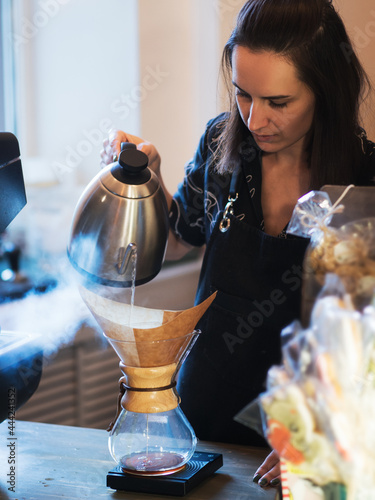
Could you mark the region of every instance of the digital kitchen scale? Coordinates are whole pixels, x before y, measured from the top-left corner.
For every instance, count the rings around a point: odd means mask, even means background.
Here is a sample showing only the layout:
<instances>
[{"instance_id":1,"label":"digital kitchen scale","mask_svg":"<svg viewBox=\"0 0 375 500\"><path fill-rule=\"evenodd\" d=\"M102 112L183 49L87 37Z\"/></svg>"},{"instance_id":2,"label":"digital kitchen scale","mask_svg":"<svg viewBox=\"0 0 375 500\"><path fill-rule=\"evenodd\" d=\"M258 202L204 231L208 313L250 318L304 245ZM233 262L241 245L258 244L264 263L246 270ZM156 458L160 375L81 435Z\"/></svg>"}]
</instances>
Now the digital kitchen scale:
<instances>
[{"instance_id":1,"label":"digital kitchen scale","mask_svg":"<svg viewBox=\"0 0 375 500\"><path fill-rule=\"evenodd\" d=\"M119 465L107 474L107 486L113 489L127 491L148 493L179 496L184 496L204 480L210 476L223 465L223 454L201 452L197 450L183 469L170 475L158 476L138 476L123 472Z\"/></svg>"}]
</instances>

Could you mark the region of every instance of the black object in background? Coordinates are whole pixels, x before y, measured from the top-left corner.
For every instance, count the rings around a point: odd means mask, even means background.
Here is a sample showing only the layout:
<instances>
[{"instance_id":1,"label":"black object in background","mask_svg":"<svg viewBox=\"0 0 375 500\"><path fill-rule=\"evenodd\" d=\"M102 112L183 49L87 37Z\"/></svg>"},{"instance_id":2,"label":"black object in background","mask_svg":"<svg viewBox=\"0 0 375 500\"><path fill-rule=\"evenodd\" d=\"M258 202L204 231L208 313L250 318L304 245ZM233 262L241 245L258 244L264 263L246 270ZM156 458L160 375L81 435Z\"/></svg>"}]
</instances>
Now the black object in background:
<instances>
[{"instance_id":1,"label":"black object in background","mask_svg":"<svg viewBox=\"0 0 375 500\"><path fill-rule=\"evenodd\" d=\"M43 357L39 349L35 348L25 332L0 332L0 422L9 417L14 395L17 409L30 398L37 388L41 377ZM13 134L6 132L0 132L0 232L1 234L27 203L18 140Z\"/></svg>"},{"instance_id":2,"label":"black object in background","mask_svg":"<svg viewBox=\"0 0 375 500\"><path fill-rule=\"evenodd\" d=\"M3 131L0 135L0 233L4 231L9 224L23 208L26 204L26 196L20 156L20 152L17 138L13 134Z\"/></svg>"}]
</instances>

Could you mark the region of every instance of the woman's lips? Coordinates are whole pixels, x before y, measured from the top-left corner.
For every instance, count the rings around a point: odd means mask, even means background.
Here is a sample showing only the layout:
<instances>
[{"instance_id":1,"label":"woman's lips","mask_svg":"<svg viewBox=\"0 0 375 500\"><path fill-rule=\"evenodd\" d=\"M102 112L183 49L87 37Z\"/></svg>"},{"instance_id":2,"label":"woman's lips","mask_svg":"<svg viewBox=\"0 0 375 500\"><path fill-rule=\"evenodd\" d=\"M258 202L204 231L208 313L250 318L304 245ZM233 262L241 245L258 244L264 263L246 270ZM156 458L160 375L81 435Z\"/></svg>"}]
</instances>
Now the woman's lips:
<instances>
[{"instance_id":1,"label":"woman's lips","mask_svg":"<svg viewBox=\"0 0 375 500\"><path fill-rule=\"evenodd\" d=\"M272 141L275 136L273 135L261 135L253 133L253 136L257 142L268 142Z\"/></svg>"}]
</instances>

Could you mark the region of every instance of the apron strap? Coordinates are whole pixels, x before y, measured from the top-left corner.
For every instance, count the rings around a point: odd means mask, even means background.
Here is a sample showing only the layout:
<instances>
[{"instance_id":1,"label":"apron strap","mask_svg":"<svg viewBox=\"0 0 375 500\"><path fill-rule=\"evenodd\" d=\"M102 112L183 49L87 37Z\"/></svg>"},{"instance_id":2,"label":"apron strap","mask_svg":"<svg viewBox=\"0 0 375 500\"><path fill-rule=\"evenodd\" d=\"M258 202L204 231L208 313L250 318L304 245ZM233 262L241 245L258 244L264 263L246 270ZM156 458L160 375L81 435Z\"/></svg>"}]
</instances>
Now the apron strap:
<instances>
[{"instance_id":1,"label":"apron strap","mask_svg":"<svg viewBox=\"0 0 375 500\"><path fill-rule=\"evenodd\" d=\"M225 232L229 229L230 225L230 221L229 214L233 215L233 206L238 197L238 191L239 178L241 171L240 165L237 165L234 170L232 174L230 186L229 191L228 201L225 207L224 211L223 218L220 223L219 228L221 232Z\"/></svg>"},{"instance_id":2,"label":"apron strap","mask_svg":"<svg viewBox=\"0 0 375 500\"><path fill-rule=\"evenodd\" d=\"M241 172L241 168L240 165L237 165L234 170L232 174L232 176L229 191L229 195L228 199L233 198L237 198L238 196L237 192L239 181L239 177Z\"/></svg>"}]
</instances>

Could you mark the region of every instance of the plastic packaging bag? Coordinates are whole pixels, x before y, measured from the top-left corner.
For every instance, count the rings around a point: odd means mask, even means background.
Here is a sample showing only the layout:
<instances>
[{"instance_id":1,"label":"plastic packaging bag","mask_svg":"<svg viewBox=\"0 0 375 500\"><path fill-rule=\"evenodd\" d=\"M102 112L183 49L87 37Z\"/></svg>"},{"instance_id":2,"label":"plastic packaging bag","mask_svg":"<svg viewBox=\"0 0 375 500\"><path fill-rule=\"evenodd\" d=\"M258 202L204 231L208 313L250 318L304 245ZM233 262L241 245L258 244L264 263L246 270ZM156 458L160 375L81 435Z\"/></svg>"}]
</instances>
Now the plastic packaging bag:
<instances>
[{"instance_id":1,"label":"plastic packaging bag","mask_svg":"<svg viewBox=\"0 0 375 500\"><path fill-rule=\"evenodd\" d=\"M283 347L283 366L270 368L268 375L267 391L259 397L259 401L263 412L264 432L271 446L277 450L285 467L282 479L288 483L293 500L315 498L349 500L370 500L375 490L375 308L369 305L363 312L356 311L349 296L326 295L318 299L313 309L309 328L303 329L297 321L283 331L283 337L288 340Z\"/></svg>"},{"instance_id":2,"label":"plastic packaging bag","mask_svg":"<svg viewBox=\"0 0 375 500\"><path fill-rule=\"evenodd\" d=\"M350 207L338 203L345 198L345 193L352 187L350 186L333 206L326 192L312 191L300 199L294 210L287 232L299 236L311 238L304 260L304 273L302 293L302 322L304 326L308 326L312 307L325 282L327 274L332 273L339 277L346 293L350 294L354 307L358 310L363 310L371 301L375 287L375 217L370 217L357 220L347 223L338 228L328 226L336 212L350 211Z\"/></svg>"}]
</instances>

